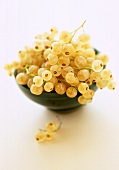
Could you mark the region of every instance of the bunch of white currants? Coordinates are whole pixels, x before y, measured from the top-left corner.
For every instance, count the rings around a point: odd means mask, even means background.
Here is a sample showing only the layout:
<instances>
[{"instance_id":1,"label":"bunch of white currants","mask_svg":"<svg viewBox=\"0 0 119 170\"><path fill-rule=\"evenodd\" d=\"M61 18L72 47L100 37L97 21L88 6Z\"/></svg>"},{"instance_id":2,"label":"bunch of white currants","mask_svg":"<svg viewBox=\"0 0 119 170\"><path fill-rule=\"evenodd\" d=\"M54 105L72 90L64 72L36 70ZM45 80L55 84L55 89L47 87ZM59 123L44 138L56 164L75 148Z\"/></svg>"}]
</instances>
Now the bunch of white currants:
<instances>
[{"instance_id":1,"label":"bunch of white currants","mask_svg":"<svg viewBox=\"0 0 119 170\"><path fill-rule=\"evenodd\" d=\"M95 83L98 88L102 89L105 87L112 90L115 89L115 85L112 74L110 70L106 69L106 66L108 61L108 57L106 54L100 53L91 46L90 41L90 37L87 33L83 33L75 37L76 32L84 26L84 22L79 28L72 32L63 31L59 33L57 28L54 27L49 30L51 31L36 36L33 45L29 47L27 46L22 49L18 54L20 61L18 62L15 61L10 64L5 64L5 69L8 71L9 75L13 75L14 71L17 70L17 74L16 79L17 83L21 85L27 85L31 92L35 95L41 95L44 91L49 93L54 92L61 95L66 93L69 98L73 98L80 94L77 101L81 104L86 104L87 102L91 102L94 96L94 91L89 87Z\"/></svg>"},{"instance_id":2,"label":"bunch of white currants","mask_svg":"<svg viewBox=\"0 0 119 170\"><path fill-rule=\"evenodd\" d=\"M43 142L47 140L48 141L50 141L54 139L54 136L57 131L61 128L62 123L59 119L59 124L58 124L55 122L50 122L46 123L46 129L45 130L41 129L39 129L39 131L36 135L35 137L38 142Z\"/></svg>"}]
</instances>

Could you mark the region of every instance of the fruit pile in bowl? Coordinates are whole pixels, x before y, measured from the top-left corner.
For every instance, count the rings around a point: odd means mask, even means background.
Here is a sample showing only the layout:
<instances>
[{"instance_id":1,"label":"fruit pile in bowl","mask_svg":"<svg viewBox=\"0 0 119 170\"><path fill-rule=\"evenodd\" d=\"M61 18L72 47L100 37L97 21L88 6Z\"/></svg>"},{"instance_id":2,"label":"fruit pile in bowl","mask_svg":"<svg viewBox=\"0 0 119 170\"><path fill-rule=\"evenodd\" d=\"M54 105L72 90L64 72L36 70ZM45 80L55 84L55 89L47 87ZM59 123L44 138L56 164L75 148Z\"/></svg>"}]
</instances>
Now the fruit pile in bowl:
<instances>
[{"instance_id":1,"label":"fruit pile in bowl","mask_svg":"<svg viewBox=\"0 0 119 170\"><path fill-rule=\"evenodd\" d=\"M93 100L95 92L98 88L102 89L106 87L111 90L115 89L115 83L111 72L106 66L109 59L107 55L100 52L93 47L90 42L90 35L83 32L77 36L76 35L78 30L83 28L86 21L78 28L72 32L64 31L58 32L58 29L54 27L50 29L50 31L36 36L34 42L31 46L25 46L24 49L18 52L19 61L15 61L10 64L6 64L5 68L8 72L9 75L14 75L17 83L19 87L27 97L33 101L46 107L53 110L67 110L76 108L83 104L89 103Z\"/></svg>"}]
</instances>

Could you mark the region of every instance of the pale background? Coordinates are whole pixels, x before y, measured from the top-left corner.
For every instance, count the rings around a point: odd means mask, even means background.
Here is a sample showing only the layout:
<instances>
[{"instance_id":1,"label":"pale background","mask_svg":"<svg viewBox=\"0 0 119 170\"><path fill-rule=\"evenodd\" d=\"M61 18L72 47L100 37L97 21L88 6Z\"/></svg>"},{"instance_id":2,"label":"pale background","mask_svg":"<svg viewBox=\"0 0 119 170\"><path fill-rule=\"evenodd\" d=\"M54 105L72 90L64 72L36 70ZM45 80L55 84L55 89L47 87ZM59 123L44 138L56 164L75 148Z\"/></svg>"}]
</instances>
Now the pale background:
<instances>
[{"instance_id":1,"label":"pale background","mask_svg":"<svg viewBox=\"0 0 119 170\"><path fill-rule=\"evenodd\" d=\"M68 0L16 0L0 0L0 73L1 77L0 82L0 170L119 170L119 85L118 87L119 79L119 51L119 1L117 0ZM47 121L56 121L56 113L50 111L43 107L32 102L23 95L18 88L13 77L8 77L7 73L4 70L4 64L11 62L17 58L17 52L25 46L31 44L34 40L34 36L47 30L56 25L61 30L67 30L71 31L78 27L86 18L87 21L85 27L85 31L91 35L92 39L92 44L101 51L109 55L110 58L108 66L112 71L116 82L117 82L117 87L115 91L103 90L97 90L94 101L90 104L84 107L82 107L70 114L59 116L63 123L61 130L58 133L54 141L49 143L39 144L36 142L34 136L38 128L43 128Z\"/></svg>"}]
</instances>

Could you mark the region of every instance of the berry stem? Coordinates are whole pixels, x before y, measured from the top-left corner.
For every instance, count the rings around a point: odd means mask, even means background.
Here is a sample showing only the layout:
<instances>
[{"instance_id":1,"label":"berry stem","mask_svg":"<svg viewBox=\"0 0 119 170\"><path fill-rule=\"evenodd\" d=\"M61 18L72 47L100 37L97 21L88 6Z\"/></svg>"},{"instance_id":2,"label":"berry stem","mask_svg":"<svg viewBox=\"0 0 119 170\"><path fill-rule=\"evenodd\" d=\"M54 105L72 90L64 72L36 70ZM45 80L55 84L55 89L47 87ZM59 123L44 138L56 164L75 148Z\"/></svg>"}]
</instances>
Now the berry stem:
<instances>
[{"instance_id":1,"label":"berry stem","mask_svg":"<svg viewBox=\"0 0 119 170\"><path fill-rule=\"evenodd\" d=\"M71 68L78 70L82 70L82 68L74 67ZM90 67L85 67L85 69L88 69L92 70L92 68ZM84 69L84 68L83 67L83 69Z\"/></svg>"},{"instance_id":2,"label":"berry stem","mask_svg":"<svg viewBox=\"0 0 119 170\"><path fill-rule=\"evenodd\" d=\"M62 124L62 122L57 114L56 116L59 122L59 125L56 130L57 131L61 128Z\"/></svg>"},{"instance_id":3,"label":"berry stem","mask_svg":"<svg viewBox=\"0 0 119 170\"><path fill-rule=\"evenodd\" d=\"M84 25L86 22L86 20L84 20L84 22L76 29L72 32L73 36L72 34L71 40L71 42L76 33L79 29L84 27ZM84 33L84 30L83 31Z\"/></svg>"},{"instance_id":4,"label":"berry stem","mask_svg":"<svg viewBox=\"0 0 119 170\"><path fill-rule=\"evenodd\" d=\"M38 129L39 131L46 132L46 130L42 129Z\"/></svg>"}]
</instances>

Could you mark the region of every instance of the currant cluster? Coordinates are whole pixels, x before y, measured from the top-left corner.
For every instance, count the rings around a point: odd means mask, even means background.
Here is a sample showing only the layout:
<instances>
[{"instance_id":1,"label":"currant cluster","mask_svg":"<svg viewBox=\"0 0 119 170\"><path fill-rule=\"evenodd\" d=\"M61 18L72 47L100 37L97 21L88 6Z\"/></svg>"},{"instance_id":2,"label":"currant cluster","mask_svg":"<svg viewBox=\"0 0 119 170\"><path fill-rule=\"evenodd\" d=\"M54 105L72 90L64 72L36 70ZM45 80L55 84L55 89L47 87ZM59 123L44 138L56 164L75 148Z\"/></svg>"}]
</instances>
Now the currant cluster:
<instances>
[{"instance_id":1,"label":"currant cluster","mask_svg":"<svg viewBox=\"0 0 119 170\"><path fill-rule=\"evenodd\" d=\"M54 139L54 136L56 132L60 129L62 123L60 120L59 125L55 122L50 122L46 123L46 129L45 130L41 129L39 129L39 131L36 135L35 137L38 142L45 142L43 141L48 140L49 141Z\"/></svg>"},{"instance_id":2,"label":"currant cluster","mask_svg":"<svg viewBox=\"0 0 119 170\"><path fill-rule=\"evenodd\" d=\"M25 46L23 50L19 51L18 55L20 60L19 62L14 61L12 64L6 64L4 68L8 71L9 75L13 75L15 69L17 72L16 80L19 85L27 85L31 92L35 95L41 95L44 91L48 93L54 91L61 95L66 93L67 97L74 98L78 93L82 93L78 98L78 102L81 104L85 104L92 101L94 95L94 91L89 88L94 82L98 88L102 89L105 87L112 90L115 89L115 83L113 80L112 72L106 68L109 59L107 55L102 53L97 52L91 45L90 40L90 35L83 33L75 37L78 30L84 26L85 21L79 28L72 32L65 31L59 32L57 28L54 27L49 30L51 31L36 36L35 41L31 47Z\"/></svg>"}]
</instances>

